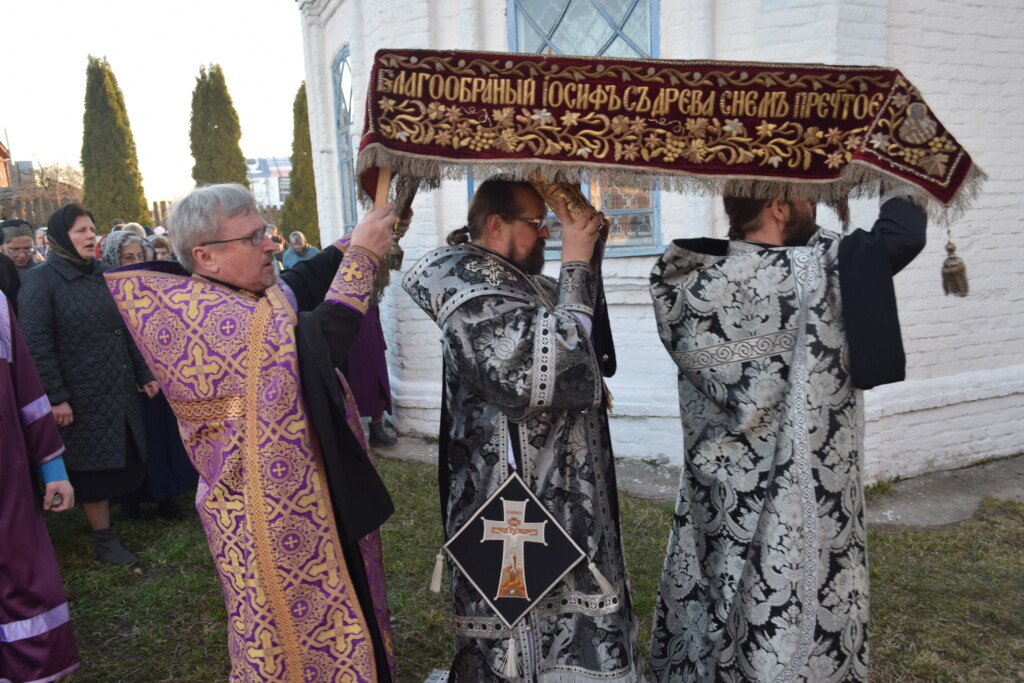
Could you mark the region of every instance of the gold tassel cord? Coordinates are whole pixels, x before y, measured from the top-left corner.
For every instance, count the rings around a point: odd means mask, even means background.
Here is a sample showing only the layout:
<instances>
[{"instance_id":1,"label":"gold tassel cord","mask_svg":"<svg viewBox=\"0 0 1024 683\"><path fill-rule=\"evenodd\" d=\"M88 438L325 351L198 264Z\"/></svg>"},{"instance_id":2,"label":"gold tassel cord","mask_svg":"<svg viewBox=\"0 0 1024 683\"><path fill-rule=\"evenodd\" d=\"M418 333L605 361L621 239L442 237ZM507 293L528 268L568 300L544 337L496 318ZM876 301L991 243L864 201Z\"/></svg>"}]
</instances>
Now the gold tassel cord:
<instances>
[{"instance_id":1,"label":"gold tassel cord","mask_svg":"<svg viewBox=\"0 0 1024 683\"><path fill-rule=\"evenodd\" d=\"M943 289L946 295L952 295L966 298L969 288L966 273L966 267L963 259L956 255L956 246L950 241L946 243L947 258L943 261L942 272Z\"/></svg>"}]
</instances>

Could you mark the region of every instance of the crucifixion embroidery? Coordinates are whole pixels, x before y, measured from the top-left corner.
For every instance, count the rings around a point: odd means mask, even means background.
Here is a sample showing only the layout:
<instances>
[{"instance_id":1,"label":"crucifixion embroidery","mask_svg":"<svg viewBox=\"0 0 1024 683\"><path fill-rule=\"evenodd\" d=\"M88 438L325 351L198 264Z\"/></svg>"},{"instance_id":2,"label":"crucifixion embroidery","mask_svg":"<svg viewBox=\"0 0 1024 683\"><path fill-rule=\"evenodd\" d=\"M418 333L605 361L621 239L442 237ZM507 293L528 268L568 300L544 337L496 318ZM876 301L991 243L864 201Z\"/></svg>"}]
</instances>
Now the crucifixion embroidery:
<instances>
[{"instance_id":1,"label":"crucifixion embroidery","mask_svg":"<svg viewBox=\"0 0 1024 683\"><path fill-rule=\"evenodd\" d=\"M510 501L502 498L504 510L503 520L497 521L483 519L483 532L481 543L489 541L501 541L503 545L502 565L496 598L514 598L529 599L525 579L525 568L523 549L525 543L540 543L547 545L545 538L545 526L548 522L530 523L525 522L525 510L529 501Z\"/></svg>"}]
</instances>

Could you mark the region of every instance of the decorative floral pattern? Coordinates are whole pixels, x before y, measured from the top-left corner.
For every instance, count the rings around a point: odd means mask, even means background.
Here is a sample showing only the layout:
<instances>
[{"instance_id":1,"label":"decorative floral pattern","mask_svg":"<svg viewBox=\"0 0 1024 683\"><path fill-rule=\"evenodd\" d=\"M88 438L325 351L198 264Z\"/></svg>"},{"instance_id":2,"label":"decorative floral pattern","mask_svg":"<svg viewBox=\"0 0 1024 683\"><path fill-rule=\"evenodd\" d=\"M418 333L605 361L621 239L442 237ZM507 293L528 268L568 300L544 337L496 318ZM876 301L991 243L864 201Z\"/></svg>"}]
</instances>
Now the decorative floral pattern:
<instances>
[{"instance_id":1,"label":"decorative floral pattern","mask_svg":"<svg viewBox=\"0 0 1024 683\"><path fill-rule=\"evenodd\" d=\"M604 59L423 51L382 51L377 55L368 102L369 119L360 152L379 146L398 154L381 156L382 148L360 160L360 169L384 159L419 176L433 163L435 176L453 173L442 166L449 162L566 162L563 172L580 173L580 168L601 169L626 184L636 184L642 176L693 177L730 179L748 181L755 178L816 182L804 192L825 192L832 182L848 185L855 181L846 171L856 161L862 173L874 166L891 180L911 182L943 203L951 202L973 174L970 157L934 116L916 88L898 70L879 67Z\"/></svg>"},{"instance_id":2,"label":"decorative floral pattern","mask_svg":"<svg viewBox=\"0 0 1024 683\"><path fill-rule=\"evenodd\" d=\"M599 410L602 380L589 338L576 317L565 308L567 302L593 307L592 277L580 275L572 293L545 276L528 276L498 257L471 244L437 249L424 256L407 274L402 284L411 297L441 327L448 420L440 429L451 438L443 457L448 474L449 497L443 513L446 536L454 535L507 476L509 445L514 441L523 460L520 474L548 511L587 554L615 589L605 596L583 561L512 632L502 627L493 611L456 567L452 567L456 654L451 666L453 680L497 683L508 679L501 675L510 637L516 639L522 662L532 651L539 680L598 680L608 683L635 683L641 679L635 620L628 592L621 543L614 515L616 490L605 416ZM493 285L490 275L505 271L509 277Z\"/></svg>"},{"instance_id":3,"label":"decorative floral pattern","mask_svg":"<svg viewBox=\"0 0 1024 683\"><path fill-rule=\"evenodd\" d=\"M778 681L863 681L867 676L868 584L860 459L863 417L860 391L851 390L837 272L838 238L821 230L807 247L767 248L731 241L727 257L699 254L673 244L652 271L651 286L661 339L678 364L682 422L687 452L656 609L651 655L657 681L767 680Z\"/></svg>"},{"instance_id":4,"label":"decorative floral pattern","mask_svg":"<svg viewBox=\"0 0 1024 683\"><path fill-rule=\"evenodd\" d=\"M200 278L136 270L107 274L107 285L130 331L176 414L187 451L201 476L196 503L223 590L228 618L228 645L232 661L231 681L291 681L297 677L310 681L378 681L368 619L376 618L390 658L386 604L374 603L375 614L363 613L341 545L321 458L300 393L294 311L277 285L259 299ZM374 600L383 603L383 567L378 554L363 561ZM379 541L371 535L359 541L364 553ZM372 280L372 268L361 272Z\"/></svg>"}]
</instances>

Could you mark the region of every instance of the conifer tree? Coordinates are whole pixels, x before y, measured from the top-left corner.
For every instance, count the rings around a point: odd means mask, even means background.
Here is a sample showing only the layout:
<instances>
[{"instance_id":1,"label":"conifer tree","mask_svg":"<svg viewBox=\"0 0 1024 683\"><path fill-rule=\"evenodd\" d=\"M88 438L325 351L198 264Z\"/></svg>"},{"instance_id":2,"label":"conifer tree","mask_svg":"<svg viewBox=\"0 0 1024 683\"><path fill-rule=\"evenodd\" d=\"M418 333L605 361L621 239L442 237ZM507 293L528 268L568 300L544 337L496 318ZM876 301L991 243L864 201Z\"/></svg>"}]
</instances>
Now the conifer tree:
<instances>
[{"instance_id":1,"label":"conifer tree","mask_svg":"<svg viewBox=\"0 0 1024 683\"><path fill-rule=\"evenodd\" d=\"M215 63L201 68L193 94L190 134L191 152L195 161L191 175L197 186L215 183L237 182L247 187L246 163L239 144L241 133L240 123L232 102L221 67Z\"/></svg>"},{"instance_id":2,"label":"conifer tree","mask_svg":"<svg viewBox=\"0 0 1024 683\"><path fill-rule=\"evenodd\" d=\"M136 149L121 90L107 60L89 56L88 60L83 122L83 143L81 157L83 181L83 203L94 212L96 226L104 231L112 219L117 217L147 225L151 222L138 165Z\"/></svg>"},{"instance_id":3,"label":"conifer tree","mask_svg":"<svg viewBox=\"0 0 1024 683\"><path fill-rule=\"evenodd\" d=\"M293 104L294 128L291 160L292 168L290 174L290 194L286 197L282 210L279 231L285 238L293 231L299 230L304 233L309 243L319 247L321 238L318 221L317 198L313 168L306 87L304 82L300 87Z\"/></svg>"}]
</instances>

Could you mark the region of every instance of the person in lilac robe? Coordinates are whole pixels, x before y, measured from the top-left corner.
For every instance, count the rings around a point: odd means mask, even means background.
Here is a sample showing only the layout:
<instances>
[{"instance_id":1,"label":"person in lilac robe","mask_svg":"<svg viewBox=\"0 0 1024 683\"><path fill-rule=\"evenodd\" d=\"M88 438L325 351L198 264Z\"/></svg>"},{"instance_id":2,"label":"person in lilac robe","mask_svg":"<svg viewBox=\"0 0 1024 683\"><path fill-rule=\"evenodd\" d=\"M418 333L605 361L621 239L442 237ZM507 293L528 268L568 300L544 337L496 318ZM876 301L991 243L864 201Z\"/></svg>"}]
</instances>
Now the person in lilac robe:
<instances>
[{"instance_id":1,"label":"person in lilac robe","mask_svg":"<svg viewBox=\"0 0 1024 683\"><path fill-rule=\"evenodd\" d=\"M64 511L74 506L74 492L68 480L62 457L64 447L41 382L8 300L0 292L0 432L3 436L0 452L0 536L4 552L0 552L0 681L18 683L54 681L78 668L79 660L69 616L68 604L55 554L40 512L30 469L36 467L46 487L41 507L51 511Z\"/></svg>"},{"instance_id":2,"label":"person in lilac robe","mask_svg":"<svg viewBox=\"0 0 1024 683\"><path fill-rule=\"evenodd\" d=\"M388 683L394 679L393 643L386 599L379 528L394 506L368 454L349 391L337 372L365 312L379 260L389 247L396 219L391 205L369 212L350 235L278 278L273 261L275 244L250 191L236 183L200 187L176 203L168 222L181 263L153 262L119 268L104 275L118 309L176 415L182 440L200 476L196 505L222 585L228 617L228 646L234 682Z\"/></svg>"}]
</instances>

